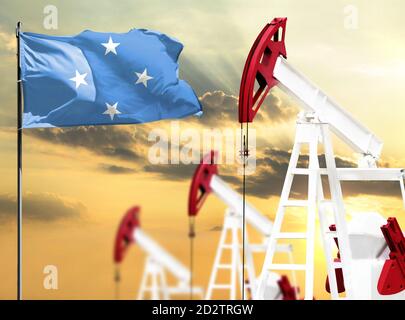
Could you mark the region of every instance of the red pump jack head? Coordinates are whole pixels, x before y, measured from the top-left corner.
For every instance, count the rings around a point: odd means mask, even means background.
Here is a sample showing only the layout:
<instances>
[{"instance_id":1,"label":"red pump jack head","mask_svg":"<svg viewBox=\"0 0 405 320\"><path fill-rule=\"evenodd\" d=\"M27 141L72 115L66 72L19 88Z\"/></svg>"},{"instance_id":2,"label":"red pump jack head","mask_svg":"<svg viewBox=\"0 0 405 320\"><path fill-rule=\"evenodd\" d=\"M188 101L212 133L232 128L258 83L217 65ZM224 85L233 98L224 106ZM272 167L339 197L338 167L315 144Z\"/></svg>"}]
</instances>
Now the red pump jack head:
<instances>
[{"instance_id":1,"label":"red pump jack head","mask_svg":"<svg viewBox=\"0 0 405 320\"><path fill-rule=\"evenodd\" d=\"M135 242L133 236L135 228L140 227L139 214L140 210L140 206L134 206L128 210L122 219L117 232L115 241L114 252L114 260L117 264L121 263L124 258L129 246Z\"/></svg>"},{"instance_id":2,"label":"red pump jack head","mask_svg":"<svg viewBox=\"0 0 405 320\"><path fill-rule=\"evenodd\" d=\"M215 160L217 157L217 151L212 151L205 155L195 171L191 184L189 194L188 211L188 215L191 217L197 216L198 213L208 195L211 191L210 184L212 176L218 173L217 164L216 166Z\"/></svg>"},{"instance_id":3,"label":"red pump jack head","mask_svg":"<svg viewBox=\"0 0 405 320\"><path fill-rule=\"evenodd\" d=\"M250 51L245 64L242 76L239 95L239 123L252 122L258 110L263 103L271 88L277 85L278 81L274 78L273 73L277 59L280 55L287 59L285 43L285 34L287 18L275 18L268 24L262 30L255 41ZM259 86L255 93L255 84L256 80Z\"/></svg>"}]
</instances>

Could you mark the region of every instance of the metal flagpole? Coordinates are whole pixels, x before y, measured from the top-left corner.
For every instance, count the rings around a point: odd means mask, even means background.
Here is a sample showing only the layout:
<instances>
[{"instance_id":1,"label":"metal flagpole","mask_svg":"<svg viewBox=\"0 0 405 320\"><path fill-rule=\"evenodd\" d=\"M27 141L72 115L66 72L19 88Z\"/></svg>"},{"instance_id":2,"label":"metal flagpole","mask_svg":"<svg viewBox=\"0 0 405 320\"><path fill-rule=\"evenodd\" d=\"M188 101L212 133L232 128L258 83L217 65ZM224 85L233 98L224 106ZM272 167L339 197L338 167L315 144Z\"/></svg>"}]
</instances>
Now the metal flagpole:
<instances>
[{"instance_id":1,"label":"metal flagpole","mask_svg":"<svg viewBox=\"0 0 405 320\"><path fill-rule=\"evenodd\" d=\"M17 300L22 300L22 96L21 94L22 90L20 62L20 36L21 22L18 22L16 27L17 49Z\"/></svg>"}]
</instances>

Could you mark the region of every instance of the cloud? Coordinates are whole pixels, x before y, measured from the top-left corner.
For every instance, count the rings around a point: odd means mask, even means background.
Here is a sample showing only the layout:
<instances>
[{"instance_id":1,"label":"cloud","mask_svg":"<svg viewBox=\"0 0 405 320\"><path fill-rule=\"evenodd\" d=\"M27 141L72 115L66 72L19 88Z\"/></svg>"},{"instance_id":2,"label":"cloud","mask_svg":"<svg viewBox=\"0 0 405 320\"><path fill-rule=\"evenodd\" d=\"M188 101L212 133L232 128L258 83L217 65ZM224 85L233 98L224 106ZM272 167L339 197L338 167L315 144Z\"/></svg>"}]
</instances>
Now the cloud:
<instances>
[{"instance_id":1,"label":"cloud","mask_svg":"<svg viewBox=\"0 0 405 320\"><path fill-rule=\"evenodd\" d=\"M351 182L345 181L341 183L344 196L370 195L384 196L391 197L402 197L401 193L399 183L395 181L387 181L383 182L377 181L373 181L365 182L367 181L355 182Z\"/></svg>"},{"instance_id":2,"label":"cloud","mask_svg":"<svg viewBox=\"0 0 405 320\"><path fill-rule=\"evenodd\" d=\"M135 135L126 130L119 127L111 126L90 126L88 127L56 128L37 129L31 130L26 130L25 133L29 135L48 142L58 144L74 147L84 148L97 154L129 161L138 160L140 157L136 149L136 143L143 139L143 134L140 129L135 133L141 132L135 139Z\"/></svg>"},{"instance_id":3,"label":"cloud","mask_svg":"<svg viewBox=\"0 0 405 320\"><path fill-rule=\"evenodd\" d=\"M263 154L258 156L256 160L256 172L246 177L246 192L250 195L262 198L267 198L271 196L280 196L284 182L291 154L291 151L270 147L263 150ZM353 182L342 182L342 186L345 196L354 196L362 194L369 194L385 196L400 196L400 192L397 183ZM144 171L157 174L164 179L175 181L191 180L197 165L173 164L159 165L148 165L144 166ZM223 166L219 165L220 177L235 188L238 192L242 193L242 181L241 176L237 175L236 166ZM293 183L291 192L294 197L302 198L307 196L307 177L303 176L295 176ZM336 156L335 160L338 167L354 168L358 165L351 160ZM303 154L299 159L298 167L308 167L308 155ZM318 158L321 167L325 167L325 156L321 154ZM323 181L325 195L328 196L328 187L326 178L324 176Z\"/></svg>"},{"instance_id":4,"label":"cloud","mask_svg":"<svg viewBox=\"0 0 405 320\"><path fill-rule=\"evenodd\" d=\"M213 91L211 92L207 92L200 97L200 101L203 107L204 114L198 119L199 123L210 126L217 126L228 122L237 123L238 121L238 98L232 95L228 95L222 91Z\"/></svg>"},{"instance_id":5,"label":"cloud","mask_svg":"<svg viewBox=\"0 0 405 320\"><path fill-rule=\"evenodd\" d=\"M144 171L158 174L166 179L175 181L190 180L190 182L192 178L197 165L193 164L160 164L156 165L148 165L144 166Z\"/></svg>"},{"instance_id":6,"label":"cloud","mask_svg":"<svg viewBox=\"0 0 405 320\"><path fill-rule=\"evenodd\" d=\"M238 123L238 97L224 93L226 92L216 90L218 91L213 91L207 92L200 97L200 101L203 107L204 114L197 120L198 122L212 127L231 122L233 124ZM296 117L298 110L290 105L289 103L281 98L274 92L270 92L261 108L261 112L257 113L255 121L258 122L263 121L275 123L284 121L288 121Z\"/></svg>"},{"instance_id":7,"label":"cloud","mask_svg":"<svg viewBox=\"0 0 405 320\"><path fill-rule=\"evenodd\" d=\"M146 172L157 174L162 178L173 181L191 180L195 169L197 165L173 164L162 164L154 165L149 163L144 153L139 152L142 148L146 148L152 144L148 140L147 126L136 126L134 134L122 126L92 126L85 127L26 130L25 133L48 142L86 149L99 155L134 162ZM271 196L280 196L290 157L290 151L274 148L266 148L257 158L256 173L247 177L246 182L247 194L264 198ZM200 99L204 107L205 114L200 119L190 118L190 121L208 126L217 127L223 123L237 123L238 98L220 91L214 91L205 93ZM346 196L354 196L362 194L393 196L399 195L396 184L370 182L366 184L359 182L345 182L343 190ZM264 121L268 119L275 121L286 121L295 117L296 110L273 93L268 96L267 103L273 107L263 106L264 113L258 118ZM129 174L134 173L135 169L114 164L103 164L99 165L99 170L113 174ZM307 183L306 178L297 176L294 180L292 193L298 197L305 197L307 192ZM235 170L224 168L222 172L223 179L234 186L241 193L241 177L234 174ZM356 163L351 160L336 156L336 163L338 167L356 167ZM299 162L299 166L307 167L308 155L302 155ZM319 159L321 167L325 166L325 157L321 155Z\"/></svg>"},{"instance_id":8,"label":"cloud","mask_svg":"<svg viewBox=\"0 0 405 320\"><path fill-rule=\"evenodd\" d=\"M288 121L295 118L298 113L298 109L290 104L289 102L281 98L274 92L270 92L270 93L265 100L263 105L259 109L265 114L267 119L274 123L279 122Z\"/></svg>"},{"instance_id":9,"label":"cloud","mask_svg":"<svg viewBox=\"0 0 405 320\"><path fill-rule=\"evenodd\" d=\"M238 97L233 96L219 90L207 92L199 98L203 106L204 114L198 118L189 118L194 124L201 124L207 127L222 128L230 123L233 125L238 123ZM164 179L177 180L189 180L193 175L195 165L160 165L147 165L143 167L146 172L157 173ZM263 115L258 114L257 117L258 120L272 119L274 121L285 121L293 117L295 118L296 110L290 107L273 93L268 96L268 101L269 105L274 105L274 108L266 106L262 108L266 109ZM224 179L228 182L236 185L240 185L240 178L230 175L224 175ZM286 161L288 162L289 156L288 152L285 152ZM284 152L280 150L278 151L274 150L271 152ZM274 167L277 164L273 163Z\"/></svg>"},{"instance_id":10,"label":"cloud","mask_svg":"<svg viewBox=\"0 0 405 320\"><path fill-rule=\"evenodd\" d=\"M16 54L17 47L16 43L17 43L15 34L7 33L0 29L0 51Z\"/></svg>"},{"instance_id":11,"label":"cloud","mask_svg":"<svg viewBox=\"0 0 405 320\"><path fill-rule=\"evenodd\" d=\"M121 166L108 164L100 164L99 167L100 170L106 172L106 173L117 174L128 174L135 173L135 169Z\"/></svg>"},{"instance_id":12,"label":"cloud","mask_svg":"<svg viewBox=\"0 0 405 320\"><path fill-rule=\"evenodd\" d=\"M155 165L149 164L146 158L137 150L150 144L147 139L147 131L144 127L135 129L136 136L122 127L104 126L91 127L81 127L58 129L46 129L26 130L28 134L49 142L70 146L84 148L94 153L113 158L130 161L136 160L136 164L142 167L145 172L154 173L165 179L176 181L191 180L195 169L197 165L173 164L161 164ZM257 157L256 172L246 178L246 189L248 194L263 198L280 195L284 181L290 157L290 151L274 148L266 148L261 156ZM235 112L231 112L237 105L237 98L225 94L219 91L204 94L202 99L211 111L217 108L221 110L213 113L208 112L203 122L214 124L219 118L225 121L233 121L232 117L236 117ZM386 196L400 196L396 183L367 182L367 184L360 182L344 182L342 184L345 196L354 196L362 194L368 194ZM113 174L130 174L136 171L132 168L111 164L100 164L99 169L105 172ZM296 197L305 197L307 192L307 183L306 178L297 176L294 180L292 192ZM231 169L222 173L223 179L234 186L241 193L241 178L231 173ZM336 163L338 167L356 167L356 163L351 160L336 156ZM298 166L306 167L308 162L308 155L301 155ZM323 154L319 157L320 167L325 167L325 160ZM277 113L279 118L285 118L289 116Z\"/></svg>"},{"instance_id":13,"label":"cloud","mask_svg":"<svg viewBox=\"0 0 405 320\"><path fill-rule=\"evenodd\" d=\"M280 196L288 166L291 153L290 151L282 150L275 148L266 148L263 156L259 156L256 163L256 172L246 178L246 190L247 194L263 198L267 198L270 196ZM343 182L341 183L344 196L373 195L401 197L399 186L397 182L372 182ZM302 198L307 197L307 177L303 176L295 176L293 181L292 190L293 197ZM335 159L337 167L353 168L357 167L356 163L350 160L336 156ZM298 167L307 167L308 163L308 155L302 155L299 160ZM325 196L328 196L328 182L325 176L323 182ZM318 156L320 167L325 167L325 159L324 155ZM232 183L237 186L237 191L242 192L242 188L241 183L238 184ZM223 177L230 180L231 182L232 177Z\"/></svg>"},{"instance_id":14,"label":"cloud","mask_svg":"<svg viewBox=\"0 0 405 320\"><path fill-rule=\"evenodd\" d=\"M85 213L86 208L82 203L78 202L67 201L60 196L52 193L26 193L23 197L23 218L35 221L48 222L52 222L63 219L76 219L81 217ZM0 221L14 219L16 215L17 205L16 198L8 194L0 194Z\"/></svg>"},{"instance_id":15,"label":"cloud","mask_svg":"<svg viewBox=\"0 0 405 320\"><path fill-rule=\"evenodd\" d=\"M150 147L151 143L148 139L148 124L131 127L132 133L126 126L89 126L62 128L52 128L29 130L24 131L25 134L47 142L77 148L82 148L99 155L126 161L136 162L137 165L142 165L148 162L142 149ZM211 92L206 92L200 99L204 109L204 113L201 118L191 117L187 119L187 123L197 124L217 128L230 123L233 125L238 122L238 98L227 94L222 91L213 91ZM275 110L266 106L264 115L258 115L257 118L262 120L270 114L273 121L280 121L277 119L288 119L292 114L289 108L284 106L283 101L270 93L269 97L271 104L275 106ZM145 170L149 172L155 172L163 174L168 174L172 178L178 180L183 178L185 172L189 172L191 169L182 169L174 166L174 169L160 166L146 165ZM108 170L104 167L106 172L117 173L112 167ZM179 178L174 177L172 172L181 174Z\"/></svg>"}]
</instances>

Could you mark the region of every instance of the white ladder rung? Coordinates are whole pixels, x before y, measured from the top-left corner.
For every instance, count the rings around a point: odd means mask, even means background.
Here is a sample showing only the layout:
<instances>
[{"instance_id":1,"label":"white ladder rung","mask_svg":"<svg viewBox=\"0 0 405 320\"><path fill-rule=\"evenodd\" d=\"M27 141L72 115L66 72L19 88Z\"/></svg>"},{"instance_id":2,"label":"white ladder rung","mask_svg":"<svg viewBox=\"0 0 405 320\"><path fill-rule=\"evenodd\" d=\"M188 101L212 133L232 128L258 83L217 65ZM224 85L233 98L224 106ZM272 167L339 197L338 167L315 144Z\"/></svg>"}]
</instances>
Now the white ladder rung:
<instances>
[{"instance_id":1,"label":"white ladder rung","mask_svg":"<svg viewBox=\"0 0 405 320\"><path fill-rule=\"evenodd\" d=\"M229 244L225 244L221 245L221 248L226 249L232 249L233 247L233 245Z\"/></svg>"},{"instance_id":2,"label":"white ladder rung","mask_svg":"<svg viewBox=\"0 0 405 320\"><path fill-rule=\"evenodd\" d=\"M307 266L304 264L270 264L268 268L270 270L306 270Z\"/></svg>"},{"instance_id":3,"label":"white ladder rung","mask_svg":"<svg viewBox=\"0 0 405 320\"><path fill-rule=\"evenodd\" d=\"M292 244L287 244L283 243L281 244L277 244L276 247L276 251L279 252L292 252L293 248Z\"/></svg>"},{"instance_id":4,"label":"white ladder rung","mask_svg":"<svg viewBox=\"0 0 405 320\"><path fill-rule=\"evenodd\" d=\"M283 206L286 207L307 207L308 205L308 200L288 200L284 202Z\"/></svg>"},{"instance_id":5,"label":"white ladder rung","mask_svg":"<svg viewBox=\"0 0 405 320\"><path fill-rule=\"evenodd\" d=\"M227 284L214 284L213 283L212 288L221 289L230 289L231 287L231 285Z\"/></svg>"},{"instance_id":6,"label":"white ladder rung","mask_svg":"<svg viewBox=\"0 0 405 320\"><path fill-rule=\"evenodd\" d=\"M303 233L297 232L282 232L272 235L277 239L307 239L307 234L302 232Z\"/></svg>"},{"instance_id":7,"label":"white ladder rung","mask_svg":"<svg viewBox=\"0 0 405 320\"><path fill-rule=\"evenodd\" d=\"M230 264L218 264L217 268L226 269L231 269L232 265Z\"/></svg>"},{"instance_id":8,"label":"white ladder rung","mask_svg":"<svg viewBox=\"0 0 405 320\"><path fill-rule=\"evenodd\" d=\"M143 291L149 292L151 291L158 290L156 291L161 291L164 289L160 288L146 287L142 289L144 290Z\"/></svg>"}]
</instances>

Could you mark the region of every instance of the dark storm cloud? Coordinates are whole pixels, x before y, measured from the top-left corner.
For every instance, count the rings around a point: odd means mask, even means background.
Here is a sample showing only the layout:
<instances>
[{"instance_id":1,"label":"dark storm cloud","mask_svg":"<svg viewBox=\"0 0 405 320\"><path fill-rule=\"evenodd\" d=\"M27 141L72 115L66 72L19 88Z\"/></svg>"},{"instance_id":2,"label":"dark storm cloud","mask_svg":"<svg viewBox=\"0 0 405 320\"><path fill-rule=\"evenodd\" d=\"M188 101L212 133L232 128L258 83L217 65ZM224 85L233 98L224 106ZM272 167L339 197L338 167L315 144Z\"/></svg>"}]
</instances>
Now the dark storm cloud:
<instances>
[{"instance_id":1,"label":"dark storm cloud","mask_svg":"<svg viewBox=\"0 0 405 320\"><path fill-rule=\"evenodd\" d=\"M239 186L242 182L242 178L238 175L231 175L227 173L223 174L220 174L221 178L225 181L230 184L237 185Z\"/></svg>"},{"instance_id":2,"label":"dark storm cloud","mask_svg":"<svg viewBox=\"0 0 405 320\"><path fill-rule=\"evenodd\" d=\"M264 198L271 196L279 196L281 193L291 153L287 151L274 148L266 148L263 158L259 156L256 162L256 172L252 175L246 177L246 190L248 194ZM366 194L370 195L391 196L400 197L401 195L398 182L375 182L342 182L342 189L345 196L354 196ZM293 181L292 192L295 197L306 197L307 193L307 178L304 176L295 176ZM346 159L336 156L335 159L337 167L353 168L357 167L356 163ZM304 155L300 157L298 167L307 167L308 163L308 156ZM328 182L325 176L323 182L325 195L328 196ZM321 167L325 167L325 156L321 154L318 158ZM242 192L241 184L235 184L239 192ZM225 180L231 177L224 177Z\"/></svg>"},{"instance_id":3,"label":"dark storm cloud","mask_svg":"<svg viewBox=\"0 0 405 320\"><path fill-rule=\"evenodd\" d=\"M191 180L197 165L173 164L160 164L156 165L148 164L147 159L136 153L135 146L147 146L151 144L147 140L147 130L138 128L135 135L118 127L105 127L83 127L59 129L45 129L27 130L26 133L46 141L76 147L83 147L95 153L114 158L119 158L125 160L136 160L136 164L141 166L145 172L154 173L165 179L174 181ZM252 175L248 176L246 180L246 190L249 195L265 198L272 196L280 196L290 157L290 151L273 148L265 148L263 156L259 156L256 161L256 172ZM342 182L344 196L353 196L364 194L387 196L400 196L398 183L392 182ZM204 95L204 100L211 110L219 107L220 118L228 120L233 120L231 110L237 106L236 98L218 91ZM294 196L301 197L305 196L307 192L307 181L305 177L297 176L294 180L292 192ZM129 174L135 172L135 169L111 164L101 164L98 169L113 174ZM241 192L241 180L239 175L226 173L231 171L222 170L222 178ZM353 168L357 165L352 161L336 156L335 160L338 167L346 167ZM299 162L299 167L306 167L308 162L308 155L301 155ZM207 116L203 122L215 124L216 118L207 111ZM319 158L320 166L325 168L325 159L322 154ZM325 194L327 191L327 183L324 182Z\"/></svg>"},{"instance_id":4,"label":"dark storm cloud","mask_svg":"<svg viewBox=\"0 0 405 320\"><path fill-rule=\"evenodd\" d=\"M273 92L270 93L265 100L263 105L259 109L265 114L270 121L274 122L278 122L287 121L293 118L295 118L298 113L298 108L291 106L289 102L285 101Z\"/></svg>"},{"instance_id":5,"label":"dark storm cloud","mask_svg":"<svg viewBox=\"0 0 405 320\"><path fill-rule=\"evenodd\" d=\"M147 127L138 126L134 129L133 133L128 130L118 126L92 126L84 127L58 128L50 128L30 130L26 130L24 134L52 143L78 148L84 148L92 152L104 156L129 161L136 161L137 164L143 164L147 162L144 155L140 152L140 148L152 146L152 142L148 142L148 134ZM200 99L204 109L204 113L202 117L191 117L187 119L188 122L205 125L211 127L219 127L223 124L230 123L237 123L238 98L231 95L228 95L221 91L214 91L212 92L206 92ZM281 100L271 94L269 98L273 100L276 107L280 105ZM162 168L155 166L158 173L170 172L170 168ZM274 111L272 119L283 117L280 111ZM148 166L144 168L149 172L155 172L154 166ZM172 169L180 173L180 177L176 179L182 179L182 169ZM258 115L257 120L263 119L263 115Z\"/></svg>"},{"instance_id":6,"label":"dark storm cloud","mask_svg":"<svg viewBox=\"0 0 405 320\"><path fill-rule=\"evenodd\" d=\"M256 160L256 172L246 177L246 188L247 194L262 198L267 198L271 196L279 196L281 193L291 154L290 151L283 150L275 148L266 148L262 156L258 156ZM345 196L354 196L364 194L387 196L400 196L400 192L398 183L384 182L342 182L342 188ZM174 181L191 180L197 165L190 165L180 164L176 165L170 164L165 165L160 164L158 165L148 165L144 166L144 171L157 174L165 179ZM234 167L230 169L220 165L220 175L222 179L231 185L239 192L242 192L242 181L241 176L237 175ZM294 197L305 197L307 194L307 177L297 175L294 179L292 189L292 193ZM335 160L338 167L355 168L357 164L347 159L346 159L337 156ZM298 167L307 167L308 163L308 155L302 155L299 159ZM326 177L323 177L323 181L325 196L328 196L328 185ZM325 167L325 156L321 154L318 158L321 167Z\"/></svg>"},{"instance_id":7,"label":"dark storm cloud","mask_svg":"<svg viewBox=\"0 0 405 320\"><path fill-rule=\"evenodd\" d=\"M213 91L207 92L199 98L203 108L204 114L197 120L198 122L212 127L229 122L234 123L232 124L238 123L238 97L224 93L226 92L216 90L218 91ZM261 112L258 112L255 118L256 122L261 121L269 121L273 123L284 121L287 121L295 117L298 112L296 108L292 107L286 102L279 98L275 93L271 92L266 99L264 105L260 108Z\"/></svg>"},{"instance_id":8,"label":"dark storm cloud","mask_svg":"<svg viewBox=\"0 0 405 320\"><path fill-rule=\"evenodd\" d=\"M199 123L213 127L222 124L226 124L227 122L238 123L238 98L231 95L226 94L222 91L214 91L212 92L206 92L200 99L204 112L202 116L197 120Z\"/></svg>"},{"instance_id":9,"label":"dark storm cloud","mask_svg":"<svg viewBox=\"0 0 405 320\"><path fill-rule=\"evenodd\" d=\"M121 166L108 164L100 164L99 167L100 170L107 173L116 174L128 174L135 173L135 169Z\"/></svg>"},{"instance_id":10,"label":"dark storm cloud","mask_svg":"<svg viewBox=\"0 0 405 320\"><path fill-rule=\"evenodd\" d=\"M48 222L64 219L80 218L86 212L86 207L79 202L67 202L57 195L48 193L28 193L23 195L23 211L24 219L27 219L35 221ZM15 198L7 194L0 194L0 221L15 219L17 204Z\"/></svg>"},{"instance_id":11,"label":"dark storm cloud","mask_svg":"<svg viewBox=\"0 0 405 320\"><path fill-rule=\"evenodd\" d=\"M192 178L197 165L193 164L158 164L156 165L148 165L144 166L144 171L152 173L158 174L165 179L174 181L189 180L191 181Z\"/></svg>"},{"instance_id":12,"label":"dark storm cloud","mask_svg":"<svg viewBox=\"0 0 405 320\"><path fill-rule=\"evenodd\" d=\"M290 151L283 150L275 148L266 148L264 151L264 157L257 160L259 163L264 161L264 165L268 164L274 166L276 170L277 168L282 169L286 171L291 154ZM338 156L335 156L336 167L340 167L353 168L357 167L357 164L349 160L342 158ZM307 167L309 158L308 155L302 154L299 158L298 167ZM318 159L320 167L326 167L326 162L324 154L318 156Z\"/></svg>"},{"instance_id":13,"label":"dark storm cloud","mask_svg":"<svg viewBox=\"0 0 405 320\"><path fill-rule=\"evenodd\" d=\"M121 159L131 161L136 160L140 157L136 151L135 146L139 141L144 139L142 133L136 136L128 131L112 126L92 126L88 127L56 128L53 128L26 130L25 134L35 137L48 142L74 147L84 148L97 154Z\"/></svg>"},{"instance_id":14,"label":"dark storm cloud","mask_svg":"<svg viewBox=\"0 0 405 320\"><path fill-rule=\"evenodd\" d=\"M344 196L369 195L385 196L394 197L401 197L401 193L399 183L391 181L381 182L377 181L365 182L367 181L359 182L346 182L341 183Z\"/></svg>"}]
</instances>

